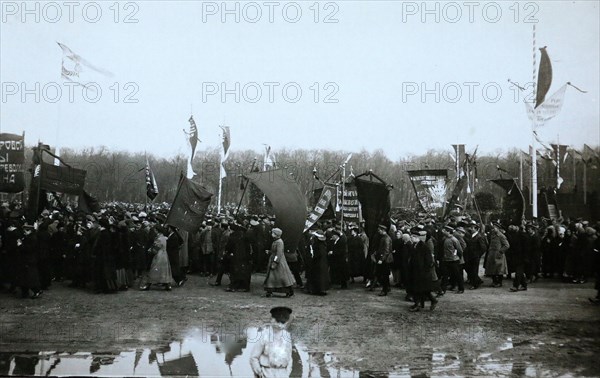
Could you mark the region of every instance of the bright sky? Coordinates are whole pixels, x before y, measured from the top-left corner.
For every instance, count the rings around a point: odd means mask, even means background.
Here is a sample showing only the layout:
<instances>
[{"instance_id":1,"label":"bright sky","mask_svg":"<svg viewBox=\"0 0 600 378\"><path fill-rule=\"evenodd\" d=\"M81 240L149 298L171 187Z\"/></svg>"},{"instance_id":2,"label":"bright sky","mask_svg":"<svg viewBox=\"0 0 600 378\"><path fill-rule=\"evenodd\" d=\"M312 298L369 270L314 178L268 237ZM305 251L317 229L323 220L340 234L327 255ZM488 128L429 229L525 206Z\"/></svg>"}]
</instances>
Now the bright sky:
<instances>
[{"instance_id":1,"label":"bright sky","mask_svg":"<svg viewBox=\"0 0 600 378\"><path fill-rule=\"evenodd\" d=\"M547 46L555 74L549 96L569 80L588 94L568 88L562 111L540 132L542 139L577 146L600 143L599 106L600 79L599 6L598 1L484 2L403 2L381 1L293 2L226 2L227 12L222 2L179 1L111 2L74 2L70 9L65 3L26 2L27 13L21 1L1 1L0 53L2 91L0 123L1 132L25 132L28 145L41 141L75 148L104 145L117 150L146 151L165 157L188 150L182 129L187 129L191 109L199 129L202 149L220 145L220 123L231 126L232 149L262 149L263 142L279 148L317 148L353 151L383 149L392 160L409 153L420 154L431 148L451 150L451 143L463 143L487 153L516 146L525 150L531 141L530 126L521 97L508 85L507 78L523 84L532 81L532 21L536 21L537 47ZM94 65L115 74L108 78L82 65L81 81L98 83L99 91L90 91L85 99L81 87L75 87L73 102L69 98L69 88L60 77L62 56L57 40ZM57 101L57 87L63 91ZM98 102L91 101L101 91Z\"/></svg>"}]
</instances>

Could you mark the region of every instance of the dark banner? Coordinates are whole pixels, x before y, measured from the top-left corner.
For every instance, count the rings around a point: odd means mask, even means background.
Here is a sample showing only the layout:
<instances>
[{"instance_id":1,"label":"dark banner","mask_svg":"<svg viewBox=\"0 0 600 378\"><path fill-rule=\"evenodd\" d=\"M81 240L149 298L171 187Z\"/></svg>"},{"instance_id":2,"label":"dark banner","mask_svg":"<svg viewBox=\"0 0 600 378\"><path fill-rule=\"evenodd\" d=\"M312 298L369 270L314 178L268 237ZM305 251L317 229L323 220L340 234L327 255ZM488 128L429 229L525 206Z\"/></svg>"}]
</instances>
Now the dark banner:
<instances>
[{"instance_id":1,"label":"dark banner","mask_svg":"<svg viewBox=\"0 0 600 378\"><path fill-rule=\"evenodd\" d=\"M169 212L165 223L194 234L199 229L204 219L205 214L213 194L208 192L204 187L182 176L173 203Z\"/></svg>"},{"instance_id":2,"label":"dark banner","mask_svg":"<svg viewBox=\"0 0 600 378\"><path fill-rule=\"evenodd\" d=\"M417 170L407 171L414 189L419 203L424 211L430 213L434 213L441 217L445 204L447 189L446 185L447 175L447 170Z\"/></svg>"},{"instance_id":3,"label":"dark banner","mask_svg":"<svg viewBox=\"0 0 600 378\"><path fill-rule=\"evenodd\" d=\"M304 232L311 228L323 215L328 208L335 194L336 187L332 185L325 185L321 190L321 194L314 208L310 213L305 221Z\"/></svg>"},{"instance_id":4,"label":"dark banner","mask_svg":"<svg viewBox=\"0 0 600 378\"><path fill-rule=\"evenodd\" d=\"M97 199L91 195L84 191L79 195L78 200L78 210L86 214L91 214L95 212L99 212L101 210L100 205Z\"/></svg>"},{"instance_id":5,"label":"dark banner","mask_svg":"<svg viewBox=\"0 0 600 378\"><path fill-rule=\"evenodd\" d=\"M57 166L43 162L39 165L36 165L34 173L34 182L41 176L40 188L47 191L52 192L64 193L76 195L80 195L83 191L84 185L85 183L86 171L70 167L63 165Z\"/></svg>"},{"instance_id":6,"label":"dark banner","mask_svg":"<svg viewBox=\"0 0 600 378\"><path fill-rule=\"evenodd\" d=\"M251 173L245 176L262 191L268 198L271 202L276 217L275 226L279 228L283 231L282 239L286 250L294 250L297 246L299 241L302 236L307 214L307 206L306 199L297 182L291 178L287 169L280 169L268 171Z\"/></svg>"},{"instance_id":7,"label":"dark banner","mask_svg":"<svg viewBox=\"0 0 600 378\"><path fill-rule=\"evenodd\" d=\"M344 221L346 223L354 223L358 225L360 220L359 209L360 205L358 197L358 191L355 183L353 182L346 183L344 188L342 208Z\"/></svg>"},{"instance_id":8,"label":"dark banner","mask_svg":"<svg viewBox=\"0 0 600 378\"><path fill-rule=\"evenodd\" d=\"M507 192L502 202L502 221L506 224L515 224L520 225L524 216L525 206L525 202L524 197L519 187L514 179L510 178L511 179L497 179L489 180L502 188Z\"/></svg>"},{"instance_id":9,"label":"dark banner","mask_svg":"<svg viewBox=\"0 0 600 378\"><path fill-rule=\"evenodd\" d=\"M354 181L357 189L357 197L360 202L362 211L362 216L365 222L365 227L367 235L371 240L375 240L375 236L377 232L377 228L379 224L384 224L389 226L390 222L391 201L390 198L390 189L387 184L379 179L374 179L372 175L367 174L357 176Z\"/></svg>"},{"instance_id":10,"label":"dark banner","mask_svg":"<svg viewBox=\"0 0 600 378\"><path fill-rule=\"evenodd\" d=\"M23 191L25 186L24 175L24 136L15 134L0 133L0 192L17 193Z\"/></svg>"}]
</instances>

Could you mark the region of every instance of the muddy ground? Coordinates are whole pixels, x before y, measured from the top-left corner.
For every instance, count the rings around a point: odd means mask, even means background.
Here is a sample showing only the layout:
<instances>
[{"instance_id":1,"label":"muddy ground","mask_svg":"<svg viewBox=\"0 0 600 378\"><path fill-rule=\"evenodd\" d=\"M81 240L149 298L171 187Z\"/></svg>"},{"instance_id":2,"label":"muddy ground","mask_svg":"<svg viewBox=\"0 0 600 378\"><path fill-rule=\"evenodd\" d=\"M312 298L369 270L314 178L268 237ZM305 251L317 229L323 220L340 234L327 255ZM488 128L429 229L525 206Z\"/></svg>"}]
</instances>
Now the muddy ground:
<instances>
[{"instance_id":1,"label":"muddy ground","mask_svg":"<svg viewBox=\"0 0 600 378\"><path fill-rule=\"evenodd\" d=\"M29 356L45 352L70 356L75 352L86 352L114 356L126 351L156 350L191 337L203 344L216 338L237 337L269 320L271 306L286 305L293 309L294 320L291 331L299 353L300 376L384 376L388 375L537 376L600 376L600 306L590 304L587 298L595 295L592 282L581 285L565 284L555 280L539 280L525 292L509 293L507 281L503 288L485 287L459 295L449 292L441 298L436 311L410 312L402 290L395 289L386 297L377 297L377 291L367 292L360 283L352 284L348 290L331 289L326 297L310 296L298 291L293 298L265 298L261 286L264 275L253 275L251 293L228 293L222 288L209 287L207 278L191 275L185 285L170 292L159 290L144 291L132 290L115 294L94 294L89 291L67 287L67 282L56 283L37 300L21 299L5 292L0 293L0 374L16 374L14 355ZM132 371L82 369L73 366L68 374L97 374L132 375ZM244 352L230 358L230 375L243 375L246 370L231 371L231 366L246 369L248 355ZM205 357L195 355L198 374L220 376L219 372L198 361ZM252 340L244 341L245 350L251 349ZM180 374L195 374L182 368ZM48 373L38 369L35 374Z\"/></svg>"}]
</instances>

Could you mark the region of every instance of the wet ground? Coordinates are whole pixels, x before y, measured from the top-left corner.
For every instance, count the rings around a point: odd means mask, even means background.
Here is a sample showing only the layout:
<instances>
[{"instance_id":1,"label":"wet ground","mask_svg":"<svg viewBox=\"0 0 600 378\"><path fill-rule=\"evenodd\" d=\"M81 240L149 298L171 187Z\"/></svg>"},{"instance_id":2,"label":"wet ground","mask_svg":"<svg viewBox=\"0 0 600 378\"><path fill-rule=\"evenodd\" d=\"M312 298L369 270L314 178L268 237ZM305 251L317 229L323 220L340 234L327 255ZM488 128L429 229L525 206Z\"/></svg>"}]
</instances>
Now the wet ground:
<instances>
[{"instance_id":1,"label":"wet ground","mask_svg":"<svg viewBox=\"0 0 600 378\"><path fill-rule=\"evenodd\" d=\"M265 298L261 289L262 276L254 275L251 293L227 293L221 288L209 287L206 278L191 276L185 285L170 292L156 289L147 292L134 290L106 295L67 287L67 283L55 283L39 300L19 299L7 293L0 293L0 375L37 375L158 376L162 375L251 376L249 354L260 333L260 326L269 320L269 308L284 304L293 308L294 319L291 330L294 343L293 376L306 377L483 376L600 376L600 306L591 305L586 298L594 295L593 284L573 285L551 280L538 281L525 292L510 293L506 284L504 288L483 288L460 295L448 292L440 301L436 310L410 313L402 291L395 289L388 297L379 297L354 283L349 290L332 289L326 297L309 296L299 292L292 298Z\"/></svg>"}]
</instances>

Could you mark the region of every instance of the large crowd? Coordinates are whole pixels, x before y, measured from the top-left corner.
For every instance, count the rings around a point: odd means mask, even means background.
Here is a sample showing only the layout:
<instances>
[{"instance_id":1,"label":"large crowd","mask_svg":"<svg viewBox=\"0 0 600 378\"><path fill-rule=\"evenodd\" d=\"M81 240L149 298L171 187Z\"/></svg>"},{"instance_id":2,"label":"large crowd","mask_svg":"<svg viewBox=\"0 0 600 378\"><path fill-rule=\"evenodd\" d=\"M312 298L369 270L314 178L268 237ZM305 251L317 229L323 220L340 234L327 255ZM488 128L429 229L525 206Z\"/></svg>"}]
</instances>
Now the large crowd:
<instances>
[{"instance_id":1,"label":"large crowd","mask_svg":"<svg viewBox=\"0 0 600 378\"><path fill-rule=\"evenodd\" d=\"M208 277L211 286L226 286L225 291L250 292L252 273L265 275L263 288L267 297L283 292L287 298L294 295L294 289L313 295L325 295L331 287L346 289L360 281L366 290L378 290L378 295L386 296L392 288L402 290L406 301L412 302L411 311L421 311L428 300L433 311L440 297L449 292L463 294L465 289L476 290L484 284L483 278L489 276L491 286L499 288L510 279L509 291L521 292L540 279L550 279L579 284L595 278L597 291L600 272L600 223L592 224L582 219L536 220L509 225L494 222L484 225L465 214L457 213L444 220L425 215L412 220L393 219L377 227L377 232L368 236L364 224L342 224L333 220L320 221L304 234L295 249L285 245L283 231L275 226L276 218L265 215L221 215L209 212L198 232L190 233L165 224L168 209L164 206L147 210L143 205L120 203L106 204L101 210L92 214L75 213L69 209L43 211L35 222L27 222L19 202L0 204L0 282L4 292L20 294L23 298L38 298L56 282L69 281L67 286L99 293L114 293L127 289L148 290L155 288L167 290L184 285L189 274ZM600 298L598 294L589 300L598 305ZM485 277L479 273L482 262Z\"/></svg>"}]
</instances>

